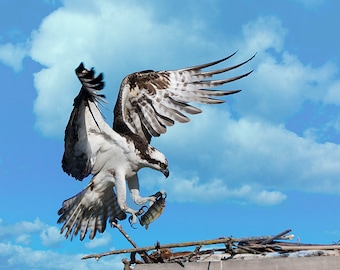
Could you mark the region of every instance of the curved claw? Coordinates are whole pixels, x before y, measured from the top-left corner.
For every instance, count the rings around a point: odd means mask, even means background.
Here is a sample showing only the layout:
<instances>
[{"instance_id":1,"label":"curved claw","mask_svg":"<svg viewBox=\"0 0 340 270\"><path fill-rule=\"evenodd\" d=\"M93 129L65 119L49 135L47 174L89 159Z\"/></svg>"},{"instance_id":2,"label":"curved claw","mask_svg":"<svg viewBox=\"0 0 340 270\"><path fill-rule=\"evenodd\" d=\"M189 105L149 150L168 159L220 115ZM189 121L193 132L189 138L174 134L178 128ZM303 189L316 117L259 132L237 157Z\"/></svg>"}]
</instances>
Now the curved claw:
<instances>
[{"instance_id":1,"label":"curved claw","mask_svg":"<svg viewBox=\"0 0 340 270\"><path fill-rule=\"evenodd\" d=\"M166 199L167 195L167 193L163 190L159 192L162 194L163 199Z\"/></svg>"},{"instance_id":2,"label":"curved claw","mask_svg":"<svg viewBox=\"0 0 340 270\"><path fill-rule=\"evenodd\" d=\"M137 220L136 215L131 215L128 219L130 225L133 229L137 229L137 228L133 226L136 222L135 220L134 222L134 218L136 221L136 218Z\"/></svg>"},{"instance_id":3,"label":"curved claw","mask_svg":"<svg viewBox=\"0 0 340 270\"><path fill-rule=\"evenodd\" d=\"M145 211L144 209L145 207L148 211L148 207L146 206L142 206L139 210L134 213L131 213L131 215L128 219L129 222L131 227L135 229L137 229L132 225L136 223L137 223L138 216L142 215L142 213L143 215Z\"/></svg>"}]
</instances>

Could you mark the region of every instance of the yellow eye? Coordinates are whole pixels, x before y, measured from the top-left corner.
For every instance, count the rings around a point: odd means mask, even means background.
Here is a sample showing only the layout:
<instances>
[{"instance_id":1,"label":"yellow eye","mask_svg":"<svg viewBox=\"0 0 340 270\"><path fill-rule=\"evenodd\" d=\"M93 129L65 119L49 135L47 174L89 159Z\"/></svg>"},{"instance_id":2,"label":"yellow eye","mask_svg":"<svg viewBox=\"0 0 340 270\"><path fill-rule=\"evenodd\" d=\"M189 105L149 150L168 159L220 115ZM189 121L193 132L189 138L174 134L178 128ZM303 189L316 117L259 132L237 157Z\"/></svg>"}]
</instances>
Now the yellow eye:
<instances>
[{"instance_id":1,"label":"yellow eye","mask_svg":"<svg viewBox=\"0 0 340 270\"><path fill-rule=\"evenodd\" d=\"M159 165L161 169L165 169L166 167L166 165L165 164L160 162Z\"/></svg>"}]
</instances>

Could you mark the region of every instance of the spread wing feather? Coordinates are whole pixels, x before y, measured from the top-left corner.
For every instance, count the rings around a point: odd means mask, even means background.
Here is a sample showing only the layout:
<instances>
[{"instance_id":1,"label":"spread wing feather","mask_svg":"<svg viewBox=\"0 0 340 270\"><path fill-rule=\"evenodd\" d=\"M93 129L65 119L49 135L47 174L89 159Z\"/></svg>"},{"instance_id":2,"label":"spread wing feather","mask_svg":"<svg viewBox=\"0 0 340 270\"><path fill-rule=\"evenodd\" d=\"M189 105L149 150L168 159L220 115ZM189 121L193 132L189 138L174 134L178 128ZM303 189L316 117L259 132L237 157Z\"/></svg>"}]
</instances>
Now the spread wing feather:
<instances>
[{"instance_id":1,"label":"spread wing feather","mask_svg":"<svg viewBox=\"0 0 340 270\"><path fill-rule=\"evenodd\" d=\"M76 70L76 74L82 84L82 87L78 95L74 100L73 109L69 120L65 130L64 148L64 154L62 160L62 167L65 172L80 180L88 176L91 172L94 161L94 154L96 151L96 143L92 140L89 139L88 129L91 128L101 130L103 125L107 125L104 120L98 107L98 102L101 101L105 102L105 96L98 92L103 89L104 85L102 73L95 77L93 69L89 70L85 69L82 62Z\"/></svg>"},{"instance_id":2,"label":"spread wing feather","mask_svg":"<svg viewBox=\"0 0 340 270\"><path fill-rule=\"evenodd\" d=\"M82 85L81 89L78 95L74 100L74 107L65 131L65 148L62 163L63 170L77 179L81 180L90 174L94 175L89 185L82 191L75 196L63 202L62 208L58 212L59 218L57 223L62 223L61 233L65 232L65 238L73 237L80 233L80 239L83 240L88 231L90 239L94 238L97 232L104 232L107 220L111 222L117 219L121 220L126 218L126 214L122 211L118 204L117 197L113 189L116 179L112 179L112 173L108 173L104 167L109 157L107 150L112 148L115 142L121 138L105 121L98 106L99 102L105 102L104 95L99 93L104 88L103 75L99 74L96 78L93 69L89 70L85 69L82 62L76 70L76 73Z\"/></svg>"},{"instance_id":3,"label":"spread wing feather","mask_svg":"<svg viewBox=\"0 0 340 270\"><path fill-rule=\"evenodd\" d=\"M251 60L254 56L247 60L239 64L229 67L211 71L203 71L202 69L216 65L232 57L235 53L228 57L209 63L183 69L168 71L144 71L131 74L124 78L121 85L119 94L114 111L114 120L113 129L121 134L128 133L132 133L137 134L143 138L149 143L152 137L156 137L167 132L167 126L172 126L176 122L185 123L191 120L184 114L197 114L202 112L200 109L189 104L190 102L209 104L216 104L225 102L218 97L236 93L241 90L234 90L226 91L208 89L220 86L233 81L238 80L249 75L252 71L246 73L238 76L219 80L209 79L218 74L224 73L239 67Z\"/></svg>"}]
</instances>

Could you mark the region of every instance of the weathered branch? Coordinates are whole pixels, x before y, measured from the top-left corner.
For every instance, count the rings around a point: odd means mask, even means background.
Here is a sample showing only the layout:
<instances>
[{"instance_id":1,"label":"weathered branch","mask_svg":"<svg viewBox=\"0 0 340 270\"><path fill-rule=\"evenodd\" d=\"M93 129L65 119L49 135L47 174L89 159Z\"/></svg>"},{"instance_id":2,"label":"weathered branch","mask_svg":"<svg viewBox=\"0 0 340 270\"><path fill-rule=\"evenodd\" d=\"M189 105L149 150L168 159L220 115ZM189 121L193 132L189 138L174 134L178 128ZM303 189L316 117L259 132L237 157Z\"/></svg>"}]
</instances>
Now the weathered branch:
<instances>
[{"instance_id":1,"label":"weathered branch","mask_svg":"<svg viewBox=\"0 0 340 270\"><path fill-rule=\"evenodd\" d=\"M306 245L302 244L303 245L294 245L296 246L290 245L281 245L277 247L277 250L282 251L291 251L310 250L340 250L340 245L309 245L311 244Z\"/></svg>"},{"instance_id":2,"label":"weathered branch","mask_svg":"<svg viewBox=\"0 0 340 270\"><path fill-rule=\"evenodd\" d=\"M265 240L260 243L260 244L264 244L262 245L270 243L275 240L292 231L290 230L292 229L287 229L289 230L286 230L276 235Z\"/></svg>"},{"instance_id":3,"label":"weathered branch","mask_svg":"<svg viewBox=\"0 0 340 270\"><path fill-rule=\"evenodd\" d=\"M121 225L117 224L116 222L112 222L112 226L113 226L119 230L124 236L132 245L136 250L138 248L137 244L133 241L129 235L123 230ZM142 252L138 252L144 261L144 262L149 263L151 263L151 260L148 255L146 251L140 251ZM101 256L99 257L96 256L95 258L98 260Z\"/></svg>"},{"instance_id":4,"label":"weathered branch","mask_svg":"<svg viewBox=\"0 0 340 270\"><path fill-rule=\"evenodd\" d=\"M140 253L138 252L147 251L145 252L152 250L169 248L182 247L194 246L205 245L217 244L222 243L226 243L231 241L234 242L232 238L220 238L222 239L208 240L201 241L187 242L170 244L149 246L140 248L123 249L110 251L99 254L93 254L85 256L81 259L85 259L94 258L98 259L102 257L110 255L128 253L135 252Z\"/></svg>"},{"instance_id":5,"label":"weathered branch","mask_svg":"<svg viewBox=\"0 0 340 270\"><path fill-rule=\"evenodd\" d=\"M138 247L133 248L129 249L123 249L110 251L99 254L92 254L84 256L82 259L96 258L98 261L101 257L118 254L137 252L137 253L146 252L151 250L171 248L176 248L192 246L200 246L218 244L226 244L238 242L262 242L268 239L274 238L271 236L261 236L259 237L237 238L230 238L232 237L208 240L188 242L177 243L171 244L157 245L138 248ZM280 236L276 235L274 239L287 239L282 232ZM124 233L121 231L124 235L129 241L131 243ZM285 232L290 232L290 230L286 230Z\"/></svg>"}]
</instances>

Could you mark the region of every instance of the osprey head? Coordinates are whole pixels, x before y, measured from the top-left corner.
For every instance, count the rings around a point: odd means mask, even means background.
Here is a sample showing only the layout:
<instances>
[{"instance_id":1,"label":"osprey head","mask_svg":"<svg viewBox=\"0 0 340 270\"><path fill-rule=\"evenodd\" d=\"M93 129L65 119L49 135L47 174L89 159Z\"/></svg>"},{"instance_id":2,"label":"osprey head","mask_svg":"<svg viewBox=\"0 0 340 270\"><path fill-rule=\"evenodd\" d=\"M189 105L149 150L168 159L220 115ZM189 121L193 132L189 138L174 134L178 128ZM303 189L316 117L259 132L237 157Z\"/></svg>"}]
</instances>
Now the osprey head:
<instances>
[{"instance_id":1,"label":"osprey head","mask_svg":"<svg viewBox=\"0 0 340 270\"><path fill-rule=\"evenodd\" d=\"M167 159L166 158L163 153L160 152L160 151L153 147L149 145L149 157L150 155L149 165L150 167L163 173L163 174L166 178L169 176L168 163Z\"/></svg>"}]
</instances>

